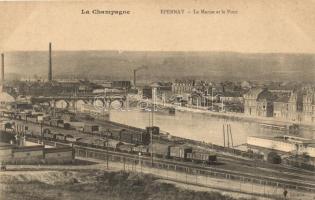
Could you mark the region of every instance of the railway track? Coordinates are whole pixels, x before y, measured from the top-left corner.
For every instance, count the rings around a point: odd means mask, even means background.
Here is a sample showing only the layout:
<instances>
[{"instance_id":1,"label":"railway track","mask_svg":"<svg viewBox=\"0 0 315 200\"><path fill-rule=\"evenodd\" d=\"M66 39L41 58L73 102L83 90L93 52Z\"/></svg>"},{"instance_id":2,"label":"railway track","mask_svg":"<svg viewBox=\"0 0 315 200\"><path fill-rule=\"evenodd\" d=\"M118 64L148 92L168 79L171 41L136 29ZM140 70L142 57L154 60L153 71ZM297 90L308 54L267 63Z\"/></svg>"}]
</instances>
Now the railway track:
<instances>
[{"instance_id":1,"label":"railway track","mask_svg":"<svg viewBox=\"0 0 315 200\"><path fill-rule=\"evenodd\" d=\"M300 184L306 183L314 187L315 180L311 177L314 177L314 173L308 172L303 172L300 170L283 168L283 166L275 166L271 167L265 164L261 165L258 170L254 170L255 167L258 167L257 162L250 160L238 159L229 155L219 154L219 160L228 163L225 168L228 169L219 169L220 166L208 168L208 170L213 170L224 173L229 173L235 175L239 175L241 174L251 178L267 178L270 180L276 181L282 178L282 176L279 176L279 173L283 174L288 177L290 177L290 179L284 179L284 181L289 181L292 179L294 183L302 183ZM228 170L235 166L237 167L248 168L250 173L265 174L273 174L276 178L269 176L251 175L253 174L241 172L235 173L236 171ZM74 134L79 134L81 135L86 133L70 130L65 130L59 127L52 127L48 126L51 130L59 132L61 131L66 132L70 132ZM116 127L118 126L112 123L106 122L105 123L112 127ZM37 132L39 136L38 128L39 124L33 123L32 122L32 126L37 127ZM162 161L174 164L174 163L167 160ZM194 168L202 169L205 170L205 168L198 168L195 164ZM189 167L193 167L187 164L181 164ZM89 134L90 137L94 135ZM31 122L26 122L29 124ZM130 155L133 157L135 155ZM179 164L181 163L176 163Z\"/></svg>"},{"instance_id":2,"label":"railway track","mask_svg":"<svg viewBox=\"0 0 315 200\"><path fill-rule=\"evenodd\" d=\"M241 177L243 180L247 180L253 182L260 183L258 182L273 183L276 187L276 185L280 185L284 187L299 189L315 192L315 183L310 181L292 180L284 178L267 176L258 175L254 175L249 173L243 173L231 170L221 169L215 167L207 166L201 166L197 164L167 159L158 158L154 157L153 163L160 165L158 166L165 165L163 166L170 165L175 165L178 167L185 169L191 169L188 171L193 171L206 172L210 174L212 173L224 174L235 178L230 178L236 180ZM112 156L120 157L128 160L132 160L136 162L139 160L138 155L128 153L109 150L98 148L89 147L77 145L72 146L77 150L75 151L83 150L90 153L107 155ZM150 163L152 158L148 156L141 156L141 160ZM46 140L45 141L46 144L54 145L56 141ZM69 143L65 143L58 141L57 143L61 145L69 145Z\"/></svg>"}]
</instances>

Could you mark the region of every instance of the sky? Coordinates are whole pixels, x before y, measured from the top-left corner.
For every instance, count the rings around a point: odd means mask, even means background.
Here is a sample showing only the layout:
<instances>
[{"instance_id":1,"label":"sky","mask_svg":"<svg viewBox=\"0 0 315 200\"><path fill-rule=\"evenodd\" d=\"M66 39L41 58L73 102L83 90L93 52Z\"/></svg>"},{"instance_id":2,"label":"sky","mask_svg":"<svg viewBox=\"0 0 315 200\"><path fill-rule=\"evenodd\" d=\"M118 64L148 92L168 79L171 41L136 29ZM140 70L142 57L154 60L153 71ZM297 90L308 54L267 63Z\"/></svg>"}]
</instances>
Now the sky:
<instances>
[{"instance_id":1,"label":"sky","mask_svg":"<svg viewBox=\"0 0 315 200\"><path fill-rule=\"evenodd\" d=\"M15 51L28 51L47 50L49 41L53 43L53 50L109 50L132 51L232 51L250 53L280 53L315 53L315 0L298 1L290 0L277 0L263 1L249 0L235 1L219 0L215 1L187 0L176 0L172 1L156 0L149 1L141 0L136 1L126 0L119 1L71 2L0 2L0 52ZM88 10L98 9L103 10L130 10L132 14L121 16L97 15L81 15L81 9ZM229 9L237 11L237 14L195 15L191 13L194 9L219 10L225 10ZM185 15L161 15L161 9L185 9Z\"/></svg>"}]
</instances>

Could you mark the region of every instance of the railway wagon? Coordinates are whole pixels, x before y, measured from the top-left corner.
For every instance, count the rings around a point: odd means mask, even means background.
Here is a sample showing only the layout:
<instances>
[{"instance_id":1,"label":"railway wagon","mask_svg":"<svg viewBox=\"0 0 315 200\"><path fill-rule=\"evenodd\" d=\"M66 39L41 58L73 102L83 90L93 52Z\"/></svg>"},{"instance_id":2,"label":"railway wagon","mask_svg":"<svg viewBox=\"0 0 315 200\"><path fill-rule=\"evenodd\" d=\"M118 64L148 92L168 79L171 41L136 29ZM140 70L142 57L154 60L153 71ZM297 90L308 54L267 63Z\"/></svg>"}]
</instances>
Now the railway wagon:
<instances>
[{"instance_id":1,"label":"railway wagon","mask_svg":"<svg viewBox=\"0 0 315 200\"><path fill-rule=\"evenodd\" d=\"M51 125L50 120L51 119L44 119L42 123L49 126Z\"/></svg>"},{"instance_id":2,"label":"railway wagon","mask_svg":"<svg viewBox=\"0 0 315 200\"><path fill-rule=\"evenodd\" d=\"M44 135L45 133L49 133L50 135L51 131L49 128L44 128L43 131Z\"/></svg>"},{"instance_id":3,"label":"railway wagon","mask_svg":"<svg viewBox=\"0 0 315 200\"><path fill-rule=\"evenodd\" d=\"M160 128L156 126L152 126L150 127L146 127L146 132L150 134L152 133L154 135L159 135L160 133Z\"/></svg>"},{"instance_id":4,"label":"railway wagon","mask_svg":"<svg viewBox=\"0 0 315 200\"><path fill-rule=\"evenodd\" d=\"M150 144L151 140L151 135L149 133L145 132L133 132L133 138L132 143L137 144L141 144L146 145Z\"/></svg>"},{"instance_id":5,"label":"railway wagon","mask_svg":"<svg viewBox=\"0 0 315 200\"><path fill-rule=\"evenodd\" d=\"M31 114L27 113L21 113L17 114L17 119L24 120L22 121L27 121L28 118L31 117Z\"/></svg>"},{"instance_id":6,"label":"railway wagon","mask_svg":"<svg viewBox=\"0 0 315 200\"><path fill-rule=\"evenodd\" d=\"M63 125L64 121L61 119L52 119L51 118L50 123L51 126L60 127L60 125Z\"/></svg>"},{"instance_id":7,"label":"railway wagon","mask_svg":"<svg viewBox=\"0 0 315 200\"><path fill-rule=\"evenodd\" d=\"M69 142L76 142L80 140L81 139L83 138L79 137L73 136L69 134L65 136L65 140Z\"/></svg>"},{"instance_id":8,"label":"railway wagon","mask_svg":"<svg viewBox=\"0 0 315 200\"><path fill-rule=\"evenodd\" d=\"M65 121L69 122L76 121L76 119L75 114L69 113L65 113L61 115L61 119L63 119Z\"/></svg>"},{"instance_id":9,"label":"railway wagon","mask_svg":"<svg viewBox=\"0 0 315 200\"><path fill-rule=\"evenodd\" d=\"M191 161L199 163L203 163L210 164L216 162L217 158L216 154L209 152L197 150L193 150L192 153L187 153L187 159L191 160Z\"/></svg>"},{"instance_id":10,"label":"railway wagon","mask_svg":"<svg viewBox=\"0 0 315 200\"><path fill-rule=\"evenodd\" d=\"M100 133L101 137L107 138L111 138L111 133L109 129L105 129L107 130L101 130Z\"/></svg>"},{"instance_id":11,"label":"railway wagon","mask_svg":"<svg viewBox=\"0 0 315 200\"><path fill-rule=\"evenodd\" d=\"M120 131L120 141L128 143L133 143L133 133L127 130L123 129Z\"/></svg>"},{"instance_id":12,"label":"railway wagon","mask_svg":"<svg viewBox=\"0 0 315 200\"><path fill-rule=\"evenodd\" d=\"M72 128L78 131L83 131L84 129L84 124L86 123L82 122L67 122L70 124L71 128Z\"/></svg>"},{"instance_id":13,"label":"railway wagon","mask_svg":"<svg viewBox=\"0 0 315 200\"><path fill-rule=\"evenodd\" d=\"M170 147L172 147L168 144L164 143L154 143L147 146L149 147L148 150L150 154L151 152L154 156L162 158L169 158L170 156Z\"/></svg>"},{"instance_id":14,"label":"railway wagon","mask_svg":"<svg viewBox=\"0 0 315 200\"><path fill-rule=\"evenodd\" d=\"M170 157L180 159L187 159L187 153L192 153L192 147L184 145L180 145L178 146L174 146L170 147Z\"/></svg>"},{"instance_id":15,"label":"railway wagon","mask_svg":"<svg viewBox=\"0 0 315 200\"><path fill-rule=\"evenodd\" d=\"M98 147L103 147L101 148L105 147L106 143L105 145L106 140L101 138L94 138L93 143L94 145Z\"/></svg>"},{"instance_id":16,"label":"railway wagon","mask_svg":"<svg viewBox=\"0 0 315 200\"><path fill-rule=\"evenodd\" d=\"M93 145L97 146L96 141L95 143L95 138L93 137L87 137L89 136L82 138L73 139L73 142L76 142L76 144L87 146L91 146Z\"/></svg>"},{"instance_id":17,"label":"railway wagon","mask_svg":"<svg viewBox=\"0 0 315 200\"><path fill-rule=\"evenodd\" d=\"M122 144L118 146L118 150L120 150L120 151L129 153L133 152L133 149L135 145L133 144Z\"/></svg>"},{"instance_id":18,"label":"railway wagon","mask_svg":"<svg viewBox=\"0 0 315 200\"><path fill-rule=\"evenodd\" d=\"M63 126L63 128L68 130L71 129L71 125L68 123L64 123Z\"/></svg>"},{"instance_id":19,"label":"railway wagon","mask_svg":"<svg viewBox=\"0 0 315 200\"><path fill-rule=\"evenodd\" d=\"M55 134L56 139L59 140L64 141L65 139L65 135L60 133L56 133L58 134Z\"/></svg>"},{"instance_id":20,"label":"railway wagon","mask_svg":"<svg viewBox=\"0 0 315 200\"><path fill-rule=\"evenodd\" d=\"M48 139L55 139L55 134L51 133L50 131L45 131L47 132L43 132L43 136ZM47 129L46 128L46 130L47 130Z\"/></svg>"},{"instance_id":21,"label":"railway wagon","mask_svg":"<svg viewBox=\"0 0 315 200\"><path fill-rule=\"evenodd\" d=\"M37 117L29 117L28 116L27 121L31 122L36 123L38 122Z\"/></svg>"},{"instance_id":22,"label":"railway wagon","mask_svg":"<svg viewBox=\"0 0 315 200\"><path fill-rule=\"evenodd\" d=\"M115 150L118 149L119 146L123 144L123 143L117 140L107 139L109 140L104 140L106 141L105 144L106 147L110 148Z\"/></svg>"},{"instance_id":23,"label":"railway wagon","mask_svg":"<svg viewBox=\"0 0 315 200\"><path fill-rule=\"evenodd\" d=\"M108 129L109 136L113 139L118 140L122 139L121 138L121 131L124 129L119 128L117 129Z\"/></svg>"},{"instance_id":24,"label":"railway wagon","mask_svg":"<svg viewBox=\"0 0 315 200\"><path fill-rule=\"evenodd\" d=\"M137 145L139 146L135 146L133 149L134 152L139 152L143 154L149 154L149 147L145 145Z\"/></svg>"},{"instance_id":25,"label":"railway wagon","mask_svg":"<svg viewBox=\"0 0 315 200\"><path fill-rule=\"evenodd\" d=\"M84 132L91 133L98 132L100 128L99 127L98 125L89 124L85 123L83 129Z\"/></svg>"}]
</instances>

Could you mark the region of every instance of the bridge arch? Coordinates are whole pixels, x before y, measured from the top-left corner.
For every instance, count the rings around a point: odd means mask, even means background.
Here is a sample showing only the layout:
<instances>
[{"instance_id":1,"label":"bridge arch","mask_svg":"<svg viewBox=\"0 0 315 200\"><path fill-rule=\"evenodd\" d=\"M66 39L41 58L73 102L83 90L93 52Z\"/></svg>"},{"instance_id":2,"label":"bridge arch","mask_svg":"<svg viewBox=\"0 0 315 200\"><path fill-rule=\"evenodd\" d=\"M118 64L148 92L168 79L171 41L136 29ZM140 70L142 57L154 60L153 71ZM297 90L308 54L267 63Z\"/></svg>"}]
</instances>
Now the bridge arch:
<instances>
[{"instance_id":1,"label":"bridge arch","mask_svg":"<svg viewBox=\"0 0 315 200\"><path fill-rule=\"evenodd\" d=\"M68 108L69 104L66 100L64 100L60 99L62 100L57 100L55 103L55 107L60 109L64 109Z\"/></svg>"}]
</instances>

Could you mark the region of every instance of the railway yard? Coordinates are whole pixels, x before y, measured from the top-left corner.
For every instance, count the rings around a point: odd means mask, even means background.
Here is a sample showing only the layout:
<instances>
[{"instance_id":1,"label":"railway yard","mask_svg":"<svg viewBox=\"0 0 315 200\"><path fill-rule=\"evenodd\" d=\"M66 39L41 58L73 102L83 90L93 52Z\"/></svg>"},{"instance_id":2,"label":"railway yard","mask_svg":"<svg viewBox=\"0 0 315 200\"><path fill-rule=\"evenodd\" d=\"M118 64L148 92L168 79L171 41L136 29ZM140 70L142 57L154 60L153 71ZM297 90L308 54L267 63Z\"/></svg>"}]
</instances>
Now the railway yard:
<instances>
[{"instance_id":1,"label":"railway yard","mask_svg":"<svg viewBox=\"0 0 315 200\"><path fill-rule=\"evenodd\" d=\"M185 171L189 170L200 173L205 173L220 174L231 179L247 180L256 183L262 183L284 188L291 188L311 192L315 192L315 173L313 172L283 165L278 165L269 163L253 158L243 157L224 151L213 149L213 145L203 143L196 141L173 137L160 133L158 127L151 127L146 130L117 123L105 120L93 119L86 118L84 115L75 115L76 119L74 122L68 121L60 117L57 119L45 119L39 123L36 117L28 116L27 118L18 115L12 116L5 116L9 122L14 125L12 132L25 136L27 140L34 141L39 141L44 140L45 144L54 145L73 145L77 156L103 159L116 158L120 161L136 162L140 163L139 159L141 158L141 163L154 166L164 167L175 166L175 170L181 169Z\"/></svg>"}]
</instances>

